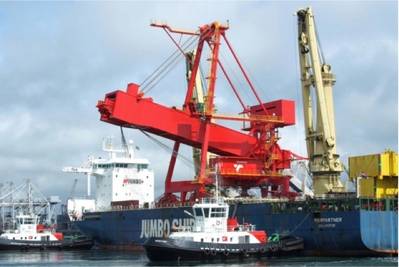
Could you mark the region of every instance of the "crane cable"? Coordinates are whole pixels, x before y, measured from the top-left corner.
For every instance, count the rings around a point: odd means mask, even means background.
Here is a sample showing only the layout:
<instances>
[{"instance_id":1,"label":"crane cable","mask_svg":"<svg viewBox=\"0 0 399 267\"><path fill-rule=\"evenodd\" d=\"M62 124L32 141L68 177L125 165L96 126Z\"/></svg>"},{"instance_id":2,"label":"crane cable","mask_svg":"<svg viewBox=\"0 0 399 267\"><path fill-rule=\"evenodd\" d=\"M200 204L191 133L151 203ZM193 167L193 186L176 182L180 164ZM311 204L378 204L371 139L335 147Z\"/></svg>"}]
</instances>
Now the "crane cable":
<instances>
[{"instance_id":1,"label":"crane cable","mask_svg":"<svg viewBox=\"0 0 399 267\"><path fill-rule=\"evenodd\" d=\"M179 62L178 60L179 58L179 54L176 53L172 59L167 62L165 62L164 66L156 73L153 76L143 87L142 85L142 91L145 93L147 93L155 87L172 69L174 69Z\"/></svg>"},{"instance_id":2,"label":"crane cable","mask_svg":"<svg viewBox=\"0 0 399 267\"><path fill-rule=\"evenodd\" d=\"M194 43L196 41L202 36L200 35L193 35L186 39L180 48L178 48L150 75L141 83L142 91L143 93L147 93L155 87L178 63L177 59L179 58L178 53L186 50L190 50L190 48ZM211 29L207 29L206 31L202 33L203 36L207 34L207 33ZM185 56L184 52L182 56ZM179 42L180 43L181 39Z\"/></svg>"},{"instance_id":3,"label":"crane cable","mask_svg":"<svg viewBox=\"0 0 399 267\"><path fill-rule=\"evenodd\" d=\"M168 152L172 152L174 156L175 156L181 159L182 161L187 167L191 168L195 165L194 164L191 159L188 158L180 154L172 148L169 146L163 143L143 130L140 130L142 133L152 141Z\"/></svg>"},{"instance_id":4,"label":"crane cable","mask_svg":"<svg viewBox=\"0 0 399 267\"><path fill-rule=\"evenodd\" d=\"M146 94L147 93L155 87L172 69L174 69L179 62L179 56L180 52L177 48L174 53L165 60L150 76L150 80L148 77L145 81L145 85L143 81L142 90ZM186 50L190 48L195 42L198 38L197 36L192 36L186 40L182 45L182 49Z\"/></svg>"},{"instance_id":5,"label":"crane cable","mask_svg":"<svg viewBox=\"0 0 399 267\"><path fill-rule=\"evenodd\" d=\"M314 26L316 35L318 50L320 59L321 58L323 66L325 63L325 59L321 43L321 40L320 40L318 31L316 21L315 23L315 18L313 19L314 21Z\"/></svg>"},{"instance_id":6,"label":"crane cable","mask_svg":"<svg viewBox=\"0 0 399 267\"><path fill-rule=\"evenodd\" d=\"M140 85L143 87L147 86L146 83L151 83L150 79L162 68L174 57L178 54L179 50L177 49L162 62L155 70L142 81ZM194 37L195 36L192 36L186 40L183 44L182 46L185 46L188 41Z\"/></svg>"}]
</instances>

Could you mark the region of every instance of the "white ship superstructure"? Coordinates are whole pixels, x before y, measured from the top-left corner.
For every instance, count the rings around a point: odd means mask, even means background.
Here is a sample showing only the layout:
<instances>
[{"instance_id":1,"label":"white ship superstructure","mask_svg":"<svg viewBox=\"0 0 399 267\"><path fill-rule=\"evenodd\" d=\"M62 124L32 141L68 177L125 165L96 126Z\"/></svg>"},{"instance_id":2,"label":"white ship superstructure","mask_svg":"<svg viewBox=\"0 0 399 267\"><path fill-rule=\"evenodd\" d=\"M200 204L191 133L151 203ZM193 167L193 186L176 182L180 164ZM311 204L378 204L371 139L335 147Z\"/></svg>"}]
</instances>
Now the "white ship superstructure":
<instances>
[{"instance_id":1,"label":"white ship superstructure","mask_svg":"<svg viewBox=\"0 0 399 267\"><path fill-rule=\"evenodd\" d=\"M38 230L38 226L41 224L38 224L39 219L38 216L31 214L20 214L16 216L16 225L18 227L14 230L10 230L6 231L0 235L0 239L13 240L18 240L18 241L22 240L27 242L42 241L57 241L63 239L63 235L54 231L50 229L44 229Z\"/></svg>"},{"instance_id":2,"label":"white ship superstructure","mask_svg":"<svg viewBox=\"0 0 399 267\"><path fill-rule=\"evenodd\" d=\"M110 210L111 208L130 207L141 207L150 206L154 201L154 173L149 167L150 162L146 159L142 158L135 158L135 149L132 141L126 142L122 134L122 147L114 147L112 138L105 139L103 143L103 151L108 152L108 158L97 157L99 158L90 157L87 163L84 167L68 167L64 168L64 172L87 173L88 185L88 197L91 193L90 186L90 178L95 177L95 211L101 211ZM83 212L80 210L70 211L75 212L77 216ZM85 209L82 205L76 205L81 209Z\"/></svg>"}]
</instances>

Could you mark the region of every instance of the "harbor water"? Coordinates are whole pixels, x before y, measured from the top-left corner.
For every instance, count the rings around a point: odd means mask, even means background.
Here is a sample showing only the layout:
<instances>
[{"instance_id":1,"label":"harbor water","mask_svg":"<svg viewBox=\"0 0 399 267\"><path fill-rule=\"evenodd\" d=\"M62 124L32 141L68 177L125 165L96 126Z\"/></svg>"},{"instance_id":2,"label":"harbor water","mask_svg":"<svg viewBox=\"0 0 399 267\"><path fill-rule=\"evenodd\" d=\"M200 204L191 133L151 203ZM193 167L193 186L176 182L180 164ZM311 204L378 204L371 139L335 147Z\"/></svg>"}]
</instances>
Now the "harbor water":
<instances>
[{"instance_id":1,"label":"harbor water","mask_svg":"<svg viewBox=\"0 0 399 267\"><path fill-rule=\"evenodd\" d=\"M59 267L68 266L105 266L109 267L124 266L159 266L159 264L150 264L143 252L117 251L90 250L88 251L54 251L22 252L8 252L4 251L0 252L0 266L55 266ZM376 266L398 266L398 259L394 257L341 258L321 257L294 257L290 258L273 258L239 262L217 263L201 264L190 263L189 266L209 266L216 267L225 266L234 267L253 266L260 267L283 266ZM171 266L170 263L163 266Z\"/></svg>"}]
</instances>

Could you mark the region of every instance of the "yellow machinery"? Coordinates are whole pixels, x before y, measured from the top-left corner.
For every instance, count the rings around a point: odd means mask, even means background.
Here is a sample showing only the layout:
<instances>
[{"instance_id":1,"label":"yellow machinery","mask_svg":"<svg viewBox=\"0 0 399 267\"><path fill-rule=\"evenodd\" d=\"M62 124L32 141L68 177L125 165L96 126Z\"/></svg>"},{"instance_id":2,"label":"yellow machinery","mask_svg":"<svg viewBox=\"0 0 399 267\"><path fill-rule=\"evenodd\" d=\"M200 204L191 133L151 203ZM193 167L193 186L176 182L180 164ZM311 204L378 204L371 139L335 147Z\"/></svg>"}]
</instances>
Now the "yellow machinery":
<instances>
[{"instance_id":1,"label":"yellow machinery","mask_svg":"<svg viewBox=\"0 0 399 267\"><path fill-rule=\"evenodd\" d=\"M200 106L199 110L203 111L204 109L204 92L202 83L201 78L201 72L198 72L195 79L194 91L193 96L193 100L196 104ZM189 80L191 76L192 67L194 63L195 53L195 51L192 51L185 54L186 58L186 73L187 83L189 83ZM193 158L195 175L198 176L199 174L201 158L201 149L193 147ZM209 152L208 154L208 160L209 158Z\"/></svg>"},{"instance_id":2,"label":"yellow machinery","mask_svg":"<svg viewBox=\"0 0 399 267\"><path fill-rule=\"evenodd\" d=\"M398 197L398 154L393 151L386 151L378 155L377 154L349 157L349 175L351 179L357 181L357 187L358 197L376 198L379 199L381 198Z\"/></svg>"},{"instance_id":3,"label":"yellow machinery","mask_svg":"<svg viewBox=\"0 0 399 267\"><path fill-rule=\"evenodd\" d=\"M204 104L206 98L204 88L207 87L203 84L201 71L199 71L196 76L193 95L193 102L195 102L199 111L204 112ZM194 63L195 55L195 51L185 53L186 59L186 78L188 83L191 76L192 67ZM201 159L201 149L193 147L193 159L195 175L198 176L199 174ZM207 154L207 160L209 163L209 159L213 154L209 152ZM214 122L213 118L211 121Z\"/></svg>"},{"instance_id":4,"label":"yellow machinery","mask_svg":"<svg viewBox=\"0 0 399 267\"><path fill-rule=\"evenodd\" d=\"M314 18L311 7L297 11L298 21L298 43L303 101L306 141L309 160L309 168L313 178L314 195L320 197L330 193L338 193L346 191L340 179L340 175L343 170L343 168L336 150L336 141L333 98L333 86L335 83L335 75L332 73L330 65L326 64L320 45L317 38L316 29Z\"/></svg>"}]
</instances>

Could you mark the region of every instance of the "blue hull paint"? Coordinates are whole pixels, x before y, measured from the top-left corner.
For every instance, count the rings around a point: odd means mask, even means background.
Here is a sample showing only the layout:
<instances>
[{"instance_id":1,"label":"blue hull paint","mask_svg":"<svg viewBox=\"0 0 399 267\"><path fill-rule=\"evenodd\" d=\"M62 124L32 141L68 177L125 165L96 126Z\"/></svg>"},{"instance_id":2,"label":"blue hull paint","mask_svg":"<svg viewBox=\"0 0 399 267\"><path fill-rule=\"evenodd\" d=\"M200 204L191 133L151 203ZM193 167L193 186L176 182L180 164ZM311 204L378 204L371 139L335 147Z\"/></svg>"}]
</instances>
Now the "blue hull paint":
<instances>
[{"instance_id":1,"label":"blue hull paint","mask_svg":"<svg viewBox=\"0 0 399 267\"><path fill-rule=\"evenodd\" d=\"M361 223L361 234L363 243L370 249L372 250L390 253L393 253L398 250L398 232L397 228L398 222L398 213L394 211L360 211Z\"/></svg>"},{"instance_id":2,"label":"blue hull paint","mask_svg":"<svg viewBox=\"0 0 399 267\"><path fill-rule=\"evenodd\" d=\"M397 211L385 211L381 212L353 210L345 211L324 211L316 212L299 210L278 212L273 212L271 204L263 203L256 204L241 204L237 206L231 206L230 211L234 210L239 222L248 222L256 225L258 229L266 230L269 234L275 232L288 232L294 235L304 238L304 254L309 255L344 256L365 256L386 254L387 250L397 254L398 242L379 242L375 240L392 240L397 238ZM167 235L174 226L191 224L191 219L184 213L184 209L190 210L190 207L164 208L90 213L85 220L76 222L79 228L85 233L91 236L102 246L116 248L135 248L140 247L148 237L161 237ZM380 222L381 216L390 221L390 227L380 227L380 238L374 239L374 227L375 221ZM394 224L392 220L396 220Z\"/></svg>"}]
</instances>

